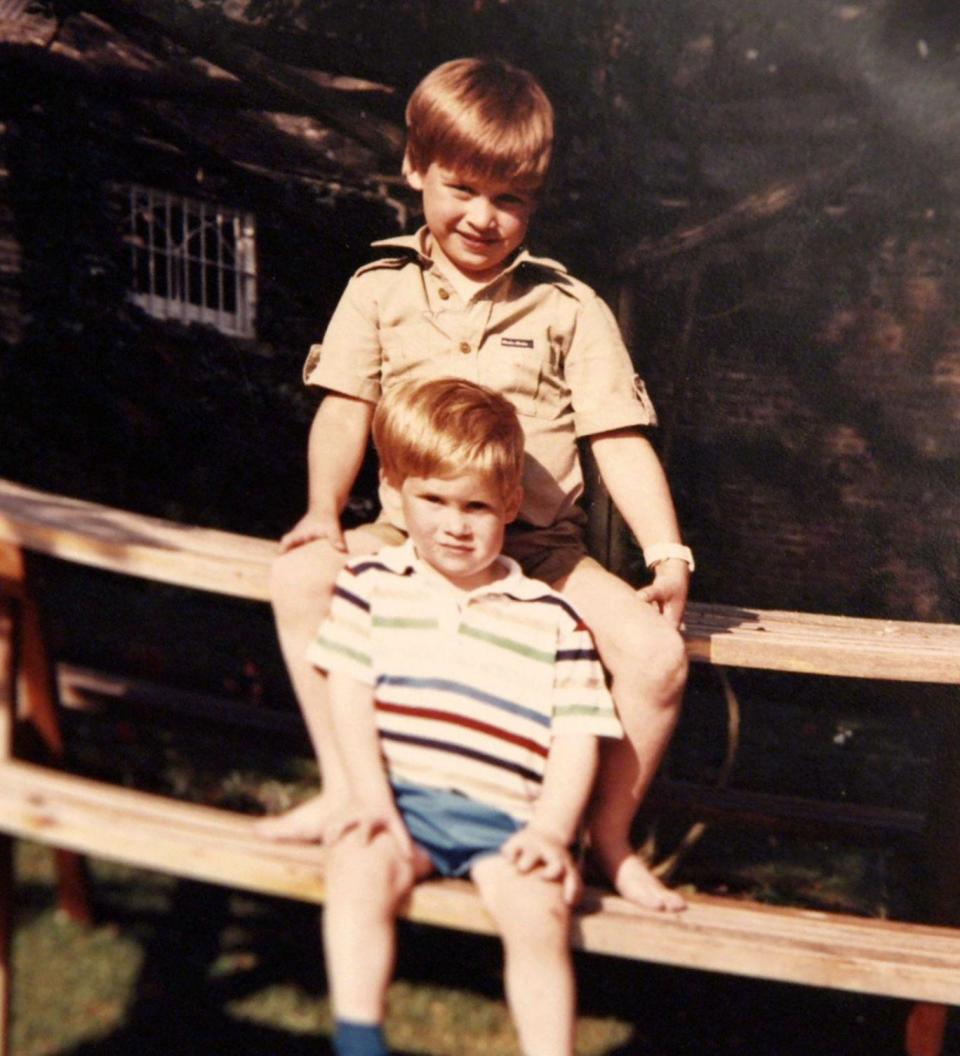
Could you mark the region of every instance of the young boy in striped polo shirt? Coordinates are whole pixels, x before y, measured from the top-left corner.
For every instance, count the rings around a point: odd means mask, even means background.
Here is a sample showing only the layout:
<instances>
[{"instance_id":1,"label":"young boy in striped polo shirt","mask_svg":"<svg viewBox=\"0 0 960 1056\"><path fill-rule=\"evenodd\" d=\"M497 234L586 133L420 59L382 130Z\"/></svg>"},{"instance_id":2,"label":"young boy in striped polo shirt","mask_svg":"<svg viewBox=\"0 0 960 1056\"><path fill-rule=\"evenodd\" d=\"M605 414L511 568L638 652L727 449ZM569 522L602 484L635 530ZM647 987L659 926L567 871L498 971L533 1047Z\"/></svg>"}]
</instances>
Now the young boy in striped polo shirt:
<instances>
[{"instance_id":1,"label":"young boy in striped polo shirt","mask_svg":"<svg viewBox=\"0 0 960 1056\"><path fill-rule=\"evenodd\" d=\"M328 675L334 738L349 790L349 803L331 819L324 836L329 848L324 939L336 1024L334 1047L339 1056L386 1054L381 1027L393 962L395 914L415 883L433 873L472 878L504 941L506 993L526 1056L573 1056L575 997L569 942L570 913L581 883L569 849L593 785L600 736L620 737L621 731L591 636L569 602L500 553L506 525L519 510L525 441L514 407L502 396L467 380L442 379L398 385L379 402L372 426L384 487L404 512L408 542L350 560L337 580L331 609L308 653L313 663Z\"/></svg>"}]
</instances>

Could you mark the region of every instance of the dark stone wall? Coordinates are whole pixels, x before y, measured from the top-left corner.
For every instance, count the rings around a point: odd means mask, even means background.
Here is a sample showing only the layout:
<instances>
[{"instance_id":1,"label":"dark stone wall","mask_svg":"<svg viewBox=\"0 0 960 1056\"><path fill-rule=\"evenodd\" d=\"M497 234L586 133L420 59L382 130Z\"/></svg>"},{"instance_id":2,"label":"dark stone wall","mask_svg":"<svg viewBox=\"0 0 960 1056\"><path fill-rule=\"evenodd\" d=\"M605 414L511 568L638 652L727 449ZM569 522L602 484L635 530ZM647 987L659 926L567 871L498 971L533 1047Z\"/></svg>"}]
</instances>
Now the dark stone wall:
<instances>
[{"instance_id":1,"label":"dark stone wall","mask_svg":"<svg viewBox=\"0 0 960 1056\"><path fill-rule=\"evenodd\" d=\"M827 228L800 242L790 239L790 226L765 240L752 267L725 262L700 277L703 293L689 347L679 348L678 326L653 319L672 291L649 280L634 316L635 355L659 405L663 421L657 440L667 459L686 532L701 557L694 590L696 597L745 604L936 620L960 620L960 290L954 264L957 219L950 213L892 218L868 239L845 242Z\"/></svg>"}]
</instances>

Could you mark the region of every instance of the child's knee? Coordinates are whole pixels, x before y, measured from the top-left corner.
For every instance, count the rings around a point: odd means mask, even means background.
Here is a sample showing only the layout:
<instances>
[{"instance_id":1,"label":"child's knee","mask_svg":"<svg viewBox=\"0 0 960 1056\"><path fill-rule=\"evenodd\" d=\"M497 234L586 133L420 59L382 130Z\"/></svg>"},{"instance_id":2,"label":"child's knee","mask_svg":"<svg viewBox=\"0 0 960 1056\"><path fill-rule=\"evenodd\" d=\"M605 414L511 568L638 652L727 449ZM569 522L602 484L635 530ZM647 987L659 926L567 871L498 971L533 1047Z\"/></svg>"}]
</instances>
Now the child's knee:
<instances>
[{"instance_id":1,"label":"child's knee","mask_svg":"<svg viewBox=\"0 0 960 1056\"><path fill-rule=\"evenodd\" d=\"M512 938L514 944L530 951L563 951L568 948L570 939L570 911L561 898L544 900L530 910L520 923ZM504 941L506 945L510 945L512 939L505 934Z\"/></svg>"},{"instance_id":2,"label":"child's knee","mask_svg":"<svg viewBox=\"0 0 960 1056\"><path fill-rule=\"evenodd\" d=\"M278 621L297 619L301 613L309 612L311 619L318 621L329 603L335 580L344 562L344 557L325 542L318 542L303 545L278 556L271 565L269 586L271 602Z\"/></svg>"},{"instance_id":3,"label":"child's knee","mask_svg":"<svg viewBox=\"0 0 960 1056\"><path fill-rule=\"evenodd\" d=\"M687 678L689 663L682 635L664 620L652 621L645 619L638 621L624 621L616 648L609 660L604 657L614 681L641 688L646 696L667 705L673 704L683 689Z\"/></svg>"},{"instance_id":4,"label":"child's knee","mask_svg":"<svg viewBox=\"0 0 960 1056\"><path fill-rule=\"evenodd\" d=\"M524 891L516 892L502 915L500 923L503 942L507 948L516 947L536 949L545 949L554 946L566 946L569 941L571 910L563 898L561 885L530 876L530 886Z\"/></svg>"},{"instance_id":5,"label":"child's knee","mask_svg":"<svg viewBox=\"0 0 960 1056\"><path fill-rule=\"evenodd\" d=\"M328 855L327 874L328 897L337 901L340 906L364 914L370 912L377 914L390 909L409 892L415 880L414 871L409 862L401 858L390 838L383 833L368 841L353 834L347 834L331 848Z\"/></svg>"}]
</instances>

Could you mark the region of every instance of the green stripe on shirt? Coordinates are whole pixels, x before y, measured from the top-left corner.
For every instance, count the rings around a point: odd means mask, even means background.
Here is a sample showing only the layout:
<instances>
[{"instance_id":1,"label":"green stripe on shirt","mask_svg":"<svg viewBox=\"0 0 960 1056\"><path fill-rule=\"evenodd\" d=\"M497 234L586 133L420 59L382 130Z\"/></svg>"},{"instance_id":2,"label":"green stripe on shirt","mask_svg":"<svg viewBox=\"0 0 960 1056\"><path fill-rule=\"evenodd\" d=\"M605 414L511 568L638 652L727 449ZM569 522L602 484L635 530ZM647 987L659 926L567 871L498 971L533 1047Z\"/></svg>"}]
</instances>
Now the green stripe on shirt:
<instances>
[{"instance_id":1,"label":"green stripe on shirt","mask_svg":"<svg viewBox=\"0 0 960 1056\"><path fill-rule=\"evenodd\" d=\"M316 639L314 645L329 650L329 651L346 657L366 667L372 667L372 659L370 655L323 636L319 635Z\"/></svg>"},{"instance_id":2,"label":"green stripe on shirt","mask_svg":"<svg viewBox=\"0 0 960 1056\"><path fill-rule=\"evenodd\" d=\"M438 620L429 618L397 617L390 617L374 615L372 619L373 626L395 629L428 630L436 630L438 626Z\"/></svg>"},{"instance_id":3,"label":"green stripe on shirt","mask_svg":"<svg viewBox=\"0 0 960 1056\"><path fill-rule=\"evenodd\" d=\"M591 717L597 716L604 717L608 714L612 716L615 714L612 710L602 708L596 705L584 704L578 705L559 705L554 708L554 717L586 716Z\"/></svg>"},{"instance_id":4,"label":"green stripe on shirt","mask_svg":"<svg viewBox=\"0 0 960 1056\"><path fill-rule=\"evenodd\" d=\"M460 633L488 643L514 652L536 661L553 665L555 661L555 652L546 652L534 648L519 641L500 636L466 625L460 625Z\"/></svg>"}]
</instances>

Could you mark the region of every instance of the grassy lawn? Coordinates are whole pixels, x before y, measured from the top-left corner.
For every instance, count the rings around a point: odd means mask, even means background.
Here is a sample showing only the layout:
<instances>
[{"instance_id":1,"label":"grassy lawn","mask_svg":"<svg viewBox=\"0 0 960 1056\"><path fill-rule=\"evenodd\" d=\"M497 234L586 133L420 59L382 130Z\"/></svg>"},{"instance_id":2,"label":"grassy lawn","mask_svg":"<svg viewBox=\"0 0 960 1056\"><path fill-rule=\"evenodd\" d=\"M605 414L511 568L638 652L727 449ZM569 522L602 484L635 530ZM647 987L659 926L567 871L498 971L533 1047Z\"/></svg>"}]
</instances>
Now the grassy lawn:
<instances>
[{"instance_id":1,"label":"grassy lawn","mask_svg":"<svg viewBox=\"0 0 960 1056\"><path fill-rule=\"evenodd\" d=\"M17 852L19 917L15 943L14 1056L50 1056L61 1053L207 1053L327 1053L331 1022L317 938L317 913L302 905L243 895L99 862L92 863L96 917L106 922L87 928L65 919L54 906L52 855L39 845L21 843ZM399 978L390 995L389 1034L393 1048L404 1053L511 1054L517 1052L509 1019L499 993L499 958L496 943L405 925ZM580 1027L579 1051L586 1055L617 1051L634 1033L629 1022L607 1014L585 1014Z\"/></svg>"}]
</instances>

